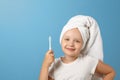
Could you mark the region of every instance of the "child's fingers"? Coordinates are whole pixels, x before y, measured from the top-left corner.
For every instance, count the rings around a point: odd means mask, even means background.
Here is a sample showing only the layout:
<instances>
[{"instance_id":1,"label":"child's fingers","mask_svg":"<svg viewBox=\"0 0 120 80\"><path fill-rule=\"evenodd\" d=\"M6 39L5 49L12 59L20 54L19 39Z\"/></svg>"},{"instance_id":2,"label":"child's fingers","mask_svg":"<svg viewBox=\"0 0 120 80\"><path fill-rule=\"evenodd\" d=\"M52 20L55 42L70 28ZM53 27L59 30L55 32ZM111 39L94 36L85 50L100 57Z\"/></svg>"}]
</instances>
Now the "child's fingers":
<instances>
[{"instance_id":1,"label":"child's fingers","mask_svg":"<svg viewBox=\"0 0 120 80\"><path fill-rule=\"evenodd\" d=\"M54 57L54 54L53 53L49 54Z\"/></svg>"},{"instance_id":2,"label":"child's fingers","mask_svg":"<svg viewBox=\"0 0 120 80\"><path fill-rule=\"evenodd\" d=\"M54 56L54 52L52 50L48 50L47 54L53 54Z\"/></svg>"},{"instance_id":3,"label":"child's fingers","mask_svg":"<svg viewBox=\"0 0 120 80\"><path fill-rule=\"evenodd\" d=\"M49 54L54 57L54 52L51 50Z\"/></svg>"},{"instance_id":4,"label":"child's fingers","mask_svg":"<svg viewBox=\"0 0 120 80\"><path fill-rule=\"evenodd\" d=\"M47 58L52 59L50 60L54 61L54 54L52 50L48 50L47 55L46 53Z\"/></svg>"}]
</instances>

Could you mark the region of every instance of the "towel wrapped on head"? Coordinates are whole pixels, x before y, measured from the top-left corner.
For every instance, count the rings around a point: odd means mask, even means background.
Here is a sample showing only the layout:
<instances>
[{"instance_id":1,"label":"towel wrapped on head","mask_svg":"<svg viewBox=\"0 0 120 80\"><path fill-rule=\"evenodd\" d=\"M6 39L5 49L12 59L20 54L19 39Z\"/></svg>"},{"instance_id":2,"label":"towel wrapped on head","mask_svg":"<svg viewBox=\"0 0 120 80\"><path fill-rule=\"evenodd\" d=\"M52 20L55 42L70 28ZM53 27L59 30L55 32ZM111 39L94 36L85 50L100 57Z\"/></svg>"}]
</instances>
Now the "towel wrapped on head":
<instances>
[{"instance_id":1,"label":"towel wrapped on head","mask_svg":"<svg viewBox=\"0 0 120 80\"><path fill-rule=\"evenodd\" d=\"M61 45L61 41L63 36L65 32L69 30L74 28L78 28L78 29L80 32L83 40L83 44L81 52L82 54L86 55L86 54L94 57L98 59L103 60L103 49L102 40L99 27L96 21L92 17L88 16L81 15L77 15L77 16L72 17L63 28L63 29L60 36L60 43Z\"/></svg>"}]
</instances>

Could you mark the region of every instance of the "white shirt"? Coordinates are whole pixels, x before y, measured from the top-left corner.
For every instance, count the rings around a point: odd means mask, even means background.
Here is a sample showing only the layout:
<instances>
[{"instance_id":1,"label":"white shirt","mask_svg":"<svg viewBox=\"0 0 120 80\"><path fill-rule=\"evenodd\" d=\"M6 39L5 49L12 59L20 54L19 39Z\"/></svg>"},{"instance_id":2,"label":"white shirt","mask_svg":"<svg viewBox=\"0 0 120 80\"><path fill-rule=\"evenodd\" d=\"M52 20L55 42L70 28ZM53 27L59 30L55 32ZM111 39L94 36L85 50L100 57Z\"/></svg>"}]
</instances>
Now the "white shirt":
<instances>
[{"instance_id":1,"label":"white shirt","mask_svg":"<svg viewBox=\"0 0 120 80\"><path fill-rule=\"evenodd\" d=\"M66 63L68 64L62 62L61 58L59 58L55 59L55 62L50 66L49 71L49 76L50 76L55 80L91 80L91 78L95 71L96 67L98 63L98 59L94 58L90 56L86 56L82 57L79 57L74 61L70 63Z\"/></svg>"}]
</instances>

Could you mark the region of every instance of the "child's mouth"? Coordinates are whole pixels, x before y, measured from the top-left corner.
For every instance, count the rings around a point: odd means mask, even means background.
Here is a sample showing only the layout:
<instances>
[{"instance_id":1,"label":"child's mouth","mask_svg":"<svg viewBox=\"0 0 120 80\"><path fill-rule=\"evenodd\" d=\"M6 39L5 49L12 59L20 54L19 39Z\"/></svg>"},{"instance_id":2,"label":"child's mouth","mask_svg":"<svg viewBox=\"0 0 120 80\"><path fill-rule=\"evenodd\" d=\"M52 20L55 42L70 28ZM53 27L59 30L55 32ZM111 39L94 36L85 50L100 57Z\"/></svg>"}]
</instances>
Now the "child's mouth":
<instances>
[{"instance_id":1,"label":"child's mouth","mask_svg":"<svg viewBox=\"0 0 120 80\"><path fill-rule=\"evenodd\" d=\"M75 49L73 48L65 48L70 51L75 51Z\"/></svg>"}]
</instances>

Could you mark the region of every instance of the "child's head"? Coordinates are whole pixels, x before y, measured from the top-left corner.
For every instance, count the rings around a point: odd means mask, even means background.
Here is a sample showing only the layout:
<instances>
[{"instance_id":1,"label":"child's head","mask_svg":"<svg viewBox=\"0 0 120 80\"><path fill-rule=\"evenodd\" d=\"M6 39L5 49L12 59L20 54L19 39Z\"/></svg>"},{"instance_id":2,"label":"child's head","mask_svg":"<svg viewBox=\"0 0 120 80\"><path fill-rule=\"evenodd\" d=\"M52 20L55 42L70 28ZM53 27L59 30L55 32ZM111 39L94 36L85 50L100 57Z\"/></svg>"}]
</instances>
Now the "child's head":
<instances>
[{"instance_id":1,"label":"child's head","mask_svg":"<svg viewBox=\"0 0 120 80\"><path fill-rule=\"evenodd\" d=\"M62 45L62 40L64 40L64 35L66 35L66 34L71 36L69 37L77 37L82 40L78 40L83 44L80 45L79 54L81 50L84 49L85 46L87 41L89 38L89 32L88 28L84 23L82 20L82 17L83 16L75 16L74 18L73 16L63 28L62 33L61 31L60 42ZM78 33L80 34L75 34ZM81 17L80 19L79 17L80 17ZM73 31L74 30L76 31Z\"/></svg>"},{"instance_id":2,"label":"child's head","mask_svg":"<svg viewBox=\"0 0 120 80\"><path fill-rule=\"evenodd\" d=\"M102 40L98 24L97 23L94 18L90 17L91 16L78 15L73 17L72 17L63 28L60 36L60 43L63 47L63 41L61 40L64 40L64 35L68 34L69 32L69 36L74 37L78 35L74 33L76 32L77 32L81 33L77 36L80 38L81 36L82 42L83 43L79 45L79 50L81 54L87 54L102 60L103 58L103 51ZM74 34L70 34L73 30ZM74 31L75 29L75 32ZM72 36L73 35L75 36Z\"/></svg>"},{"instance_id":3,"label":"child's head","mask_svg":"<svg viewBox=\"0 0 120 80\"><path fill-rule=\"evenodd\" d=\"M83 45L83 42L82 37L79 30L77 29L79 28L75 28L71 29L65 32L62 38L61 45L63 52L67 55L77 57L80 53L81 49Z\"/></svg>"}]
</instances>

